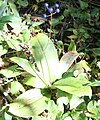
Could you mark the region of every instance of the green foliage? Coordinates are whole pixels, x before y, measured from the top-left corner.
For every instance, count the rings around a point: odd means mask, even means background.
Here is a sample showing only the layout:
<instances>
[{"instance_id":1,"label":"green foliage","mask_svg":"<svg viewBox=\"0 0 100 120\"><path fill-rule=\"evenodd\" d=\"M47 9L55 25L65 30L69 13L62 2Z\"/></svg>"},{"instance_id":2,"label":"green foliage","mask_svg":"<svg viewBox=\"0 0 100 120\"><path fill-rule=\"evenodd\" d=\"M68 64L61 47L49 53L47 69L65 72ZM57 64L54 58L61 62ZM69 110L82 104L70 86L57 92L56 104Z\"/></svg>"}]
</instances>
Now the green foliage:
<instances>
[{"instance_id":1,"label":"green foliage","mask_svg":"<svg viewBox=\"0 0 100 120\"><path fill-rule=\"evenodd\" d=\"M33 1L29 0L1 0L0 3L0 120L27 120L29 119L36 120L89 120L87 119L100 120L100 75L99 71L100 67L100 50L99 46L100 41L99 39L100 33L99 29L100 21L100 17L99 3L97 0L93 1L79 0L75 1L63 0L57 1L57 4L59 4L60 13L56 13L50 12L43 5L45 1L43 0L39 0ZM47 2L49 7L53 7L54 12L56 9L54 6L56 1L51 0ZM42 17L45 12L49 16L45 18Z\"/></svg>"}]
</instances>

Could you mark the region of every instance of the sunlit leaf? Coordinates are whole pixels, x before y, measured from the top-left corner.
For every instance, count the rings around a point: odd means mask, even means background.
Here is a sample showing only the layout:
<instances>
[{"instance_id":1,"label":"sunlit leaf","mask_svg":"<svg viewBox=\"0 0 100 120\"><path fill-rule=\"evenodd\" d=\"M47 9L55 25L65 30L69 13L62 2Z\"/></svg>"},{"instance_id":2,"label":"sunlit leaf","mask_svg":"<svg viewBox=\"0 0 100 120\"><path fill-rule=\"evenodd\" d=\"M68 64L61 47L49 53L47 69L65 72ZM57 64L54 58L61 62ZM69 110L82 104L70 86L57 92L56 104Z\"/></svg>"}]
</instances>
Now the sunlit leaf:
<instances>
[{"instance_id":1,"label":"sunlit leaf","mask_svg":"<svg viewBox=\"0 0 100 120\"><path fill-rule=\"evenodd\" d=\"M55 87L61 90L69 93L80 97L81 96L90 96L91 98L92 92L91 87L85 85L90 82L86 79L85 78L82 80L72 77L67 77L69 78L62 79L54 83L54 87Z\"/></svg>"},{"instance_id":2,"label":"sunlit leaf","mask_svg":"<svg viewBox=\"0 0 100 120\"><path fill-rule=\"evenodd\" d=\"M0 75L1 74L5 76L7 78L15 77L21 75L23 72L16 70L17 71L11 70L8 68L5 69L1 69L0 71Z\"/></svg>"},{"instance_id":3,"label":"sunlit leaf","mask_svg":"<svg viewBox=\"0 0 100 120\"><path fill-rule=\"evenodd\" d=\"M7 15L5 16L4 16L0 18L0 22L7 23L7 22L20 23L21 19L18 17L13 16L15 15Z\"/></svg>"},{"instance_id":4,"label":"sunlit leaf","mask_svg":"<svg viewBox=\"0 0 100 120\"><path fill-rule=\"evenodd\" d=\"M76 63L70 71L73 72L77 70L79 74L80 73L84 73L84 70L87 72L91 70L89 66L88 67L88 63L84 60L79 61L81 62Z\"/></svg>"},{"instance_id":5,"label":"sunlit leaf","mask_svg":"<svg viewBox=\"0 0 100 120\"><path fill-rule=\"evenodd\" d=\"M12 94L17 94L19 91L24 92L25 92L25 90L21 83L17 81L14 81L10 83L10 89Z\"/></svg>"},{"instance_id":6,"label":"sunlit leaf","mask_svg":"<svg viewBox=\"0 0 100 120\"><path fill-rule=\"evenodd\" d=\"M87 108L90 113L96 113L96 108L97 110L96 105L97 104L96 101L90 101L88 104Z\"/></svg>"},{"instance_id":7,"label":"sunlit leaf","mask_svg":"<svg viewBox=\"0 0 100 120\"><path fill-rule=\"evenodd\" d=\"M44 88L45 86L45 85L41 80L36 77L31 76L27 76L29 77L26 77L23 83L30 86L38 88Z\"/></svg>"},{"instance_id":8,"label":"sunlit leaf","mask_svg":"<svg viewBox=\"0 0 100 120\"><path fill-rule=\"evenodd\" d=\"M32 64L27 60L22 58L17 57L13 57L9 59L12 59L10 60L16 63L29 73L33 75L33 76L37 76L35 75L39 72L34 69Z\"/></svg>"},{"instance_id":9,"label":"sunlit leaf","mask_svg":"<svg viewBox=\"0 0 100 120\"><path fill-rule=\"evenodd\" d=\"M8 41L7 39L7 45L8 43L9 47L17 51L20 51L21 49L20 45L19 47L20 42L17 40L13 39L9 39Z\"/></svg>"},{"instance_id":10,"label":"sunlit leaf","mask_svg":"<svg viewBox=\"0 0 100 120\"><path fill-rule=\"evenodd\" d=\"M34 117L32 116L38 115L44 111L47 107L47 103L46 102L47 98L43 96L42 95L39 89L33 89L29 90L17 97L15 101L14 99L13 103L10 103L9 106L9 112L13 114L14 115L25 118L30 117Z\"/></svg>"},{"instance_id":11,"label":"sunlit leaf","mask_svg":"<svg viewBox=\"0 0 100 120\"><path fill-rule=\"evenodd\" d=\"M59 108L59 111L60 109L63 113L64 111L64 105L67 105L69 101L67 97L59 97L57 100L57 104Z\"/></svg>"},{"instance_id":12,"label":"sunlit leaf","mask_svg":"<svg viewBox=\"0 0 100 120\"><path fill-rule=\"evenodd\" d=\"M1 3L3 4L0 6L0 16L2 14L6 6L7 6L7 1L9 0L5 0Z\"/></svg>"},{"instance_id":13,"label":"sunlit leaf","mask_svg":"<svg viewBox=\"0 0 100 120\"><path fill-rule=\"evenodd\" d=\"M49 112L48 111L49 116L48 114L48 119L52 118L50 119L55 120L58 118L59 118L59 120L62 118L60 118L62 114L61 108L60 110L59 108L55 103L53 100L49 100L48 104L47 109ZM60 117L58 117L58 116L59 116Z\"/></svg>"},{"instance_id":14,"label":"sunlit leaf","mask_svg":"<svg viewBox=\"0 0 100 120\"><path fill-rule=\"evenodd\" d=\"M70 101L70 110L74 109L75 108L80 104L85 101L83 99L73 95Z\"/></svg>"},{"instance_id":15,"label":"sunlit leaf","mask_svg":"<svg viewBox=\"0 0 100 120\"><path fill-rule=\"evenodd\" d=\"M4 62L0 56L0 69L3 65L4 66L5 63Z\"/></svg>"},{"instance_id":16,"label":"sunlit leaf","mask_svg":"<svg viewBox=\"0 0 100 120\"><path fill-rule=\"evenodd\" d=\"M14 3L14 2L9 1L9 4L10 8L15 16L18 17L19 17L19 13L18 12L15 4Z\"/></svg>"},{"instance_id":17,"label":"sunlit leaf","mask_svg":"<svg viewBox=\"0 0 100 120\"><path fill-rule=\"evenodd\" d=\"M94 81L87 85L92 86L100 86L100 81L96 80Z\"/></svg>"},{"instance_id":18,"label":"sunlit leaf","mask_svg":"<svg viewBox=\"0 0 100 120\"><path fill-rule=\"evenodd\" d=\"M25 41L25 43L29 41L30 37L30 30L27 29L29 28L22 30L23 44Z\"/></svg>"},{"instance_id":19,"label":"sunlit leaf","mask_svg":"<svg viewBox=\"0 0 100 120\"><path fill-rule=\"evenodd\" d=\"M5 48L1 45L0 46L0 56L1 56L7 53L7 49Z\"/></svg>"},{"instance_id":20,"label":"sunlit leaf","mask_svg":"<svg viewBox=\"0 0 100 120\"><path fill-rule=\"evenodd\" d=\"M84 115L86 114L79 112L81 111L73 111L72 110L71 115L74 120L88 120L88 118Z\"/></svg>"},{"instance_id":21,"label":"sunlit leaf","mask_svg":"<svg viewBox=\"0 0 100 120\"><path fill-rule=\"evenodd\" d=\"M4 115L5 120L12 120L12 115L8 114L9 113L5 112ZM0 120L1 120L1 119L0 118Z\"/></svg>"},{"instance_id":22,"label":"sunlit leaf","mask_svg":"<svg viewBox=\"0 0 100 120\"><path fill-rule=\"evenodd\" d=\"M32 53L35 59L35 61L40 72L41 72L42 76L47 84L50 85L51 85L51 82L55 81L58 77L59 79L59 63L58 58L57 51L54 46L54 44L50 40L47 35L43 34L44 33L40 33L38 34L30 40L29 45Z\"/></svg>"},{"instance_id":23,"label":"sunlit leaf","mask_svg":"<svg viewBox=\"0 0 100 120\"><path fill-rule=\"evenodd\" d=\"M70 52L68 52L64 55L62 57L60 61L60 73L64 74L62 73L66 72L67 72L67 71L71 66L73 63L77 58L78 57L78 53L69 51Z\"/></svg>"},{"instance_id":24,"label":"sunlit leaf","mask_svg":"<svg viewBox=\"0 0 100 120\"><path fill-rule=\"evenodd\" d=\"M21 19L18 17L13 16L15 15L5 15L7 16L0 17L0 30L2 30L4 25L4 24L9 23L13 28L17 28L18 29L19 27L19 31L21 27L20 26Z\"/></svg>"},{"instance_id":25,"label":"sunlit leaf","mask_svg":"<svg viewBox=\"0 0 100 120\"><path fill-rule=\"evenodd\" d=\"M93 118L97 120L99 120L100 118L100 100L96 101L95 100L91 100L88 104L87 107L88 113L86 113L86 116Z\"/></svg>"},{"instance_id":26,"label":"sunlit leaf","mask_svg":"<svg viewBox=\"0 0 100 120\"><path fill-rule=\"evenodd\" d=\"M100 60L99 62L98 60L97 65L99 68L100 70Z\"/></svg>"}]
</instances>

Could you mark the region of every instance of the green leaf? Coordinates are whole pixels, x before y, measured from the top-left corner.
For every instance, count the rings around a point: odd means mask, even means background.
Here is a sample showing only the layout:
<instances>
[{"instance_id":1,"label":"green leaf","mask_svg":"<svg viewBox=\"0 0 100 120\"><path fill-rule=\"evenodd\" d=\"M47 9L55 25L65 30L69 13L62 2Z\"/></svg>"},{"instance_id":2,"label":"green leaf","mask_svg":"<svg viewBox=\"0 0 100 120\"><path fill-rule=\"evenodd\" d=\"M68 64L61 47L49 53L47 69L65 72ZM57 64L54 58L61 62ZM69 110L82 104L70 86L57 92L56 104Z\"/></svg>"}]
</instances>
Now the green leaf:
<instances>
[{"instance_id":1,"label":"green leaf","mask_svg":"<svg viewBox=\"0 0 100 120\"><path fill-rule=\"evenodd\" d=\"M29 73L33 75L33 76L37 76L35 75L39 72L34 69L32 64L27 60L22 58L17 57L13 57L11 58L10 59L10 60L16 63Z\"/></svg>"},{"instance_id":2,"label":"green leaf","mask_svg":"<svg viewBox=\"0 0 100 120\"><path fill-rule=\"evenodd\" d=\"M7 69L2 69L0 70L0 74L4 75L6 78L9 78L18 76L22 74L24 72L22 72L18 70L12 70L9 68L5 68Z\"/></svg>"},{"instance_id":3,"label":"green leaf","mask_svg":"<svg viewBox=\"0 0 100 120\"><path fill-rule=\"evenodd\" d=\"M86 113L86 116L93 118L97 120L99 120L100 118L100 100L97 101L93 100L89 102L87 106L88 113Z\"/></svg>"},{"instance_id":4,"label":"green leaf","mask_svg":"<svg viewBox=\"0 0 100 120\"><path fill-rule=\"evenodd\" d=\"M60 112L61 110L63 114L64 110L64 105L67 105L69 102L68 98L63 96L64 97L59 97L57 100L57 104L59 108Z\"/></svg>"},{"instance_id":5,"label":"green leaf","mask_svg":"<svg viewBox=\"0 0 100 120\"><path fill-rule=\"evenodd\" d=\"M9 47L17 51L20 51L21 49L20 45L19 47L20 42L16 39L11 39L11 37L8 41L7 39L7 43Z\"/></svg>"},{"instance_id":6,"label":"green leaf","mask_svg":"<svg viewBox=\"0 0 100 120\"><path fill-rule=\"evenodd\" d=\"M32 117L38 115L44 111L47 107L47 106L46 102L47 98L43 96L42 95L39 89L32 89L30 90L29 90L17 97L15 101L14 99L14 102L10 104L9 103L9 108L8 112L12 113L14 115L25 118Z\"/></svg>"},{"instance_id":7,"label":"green leaf","mask_svg":"<svg viewBox=\"0 0 100 120\"><path fill-rule=\"evenodd\" d=\"M1 16L4 10L7 5L7 1L9 0L5 0L1 3L3 4L0 6L0 16Z\"/></svg>"},{"instance_id":8,"label":"green leaf","mask_svg":"<svg viewBox=\"0 0 100 120\"><path fill-rule=\"evenodd\" d=\"M29 41L30 37L30 31L28 29L27 27L27 29L23 29L22 31L23 43L25 42L25 43Z\"/></svg>"},{"instance_id":9,"label":"green leaf","mask_svg":"<svg viewBox=\"0 0 100 120\"><path fill-rule=\"evenodd\" d=\"M55 87L61 90L69 93L80 97L83 96L90 96L91 98L92 92L91 87L90 86L86 86L87 82L88 83L90 82L88 80L84 78L85 79L81 80L77 78L71 77L67 77L69 78L62 79L54 83L53 87Z\"/></svg>"},{"instance_id":10,"label":"green leaf","mask_svg":"<svg viewBox=\"0 0 100 120\"><path fill-rule=\"evenodd\" d=\"M88 2L85 2L81 0L79 0L81 9L83 9L83 10L88 7Z\"/></svg>"},{"instance_id":11,"label":"green leaf","mask_svg":"<svg viewBox=\"0 0 100 120\"><path fill-rule=\"evenodd\" d=\"M0 46L0 56L1 56L7 53L7 49L5 48L1 45Z\"/></svg>"},{"instance_id":12,"label":"green leaf","mask_svg":"<svg viewBox=\"0 0 100 120\"><path fill-rule=\"evenodd\" d=\"M95 55L100 56L100 48L93 48L92 50Z\"/></svg>"},{"instance_id":13,"label":"green leaf","mask_svg":"<svg viewBox=\"0 0 100 120\"><path fill-rule=\"evenodd\" d=\"M77 111L73 111L72 110L71 115L74 120L88 120L88 119L85 115L83 112L82 114L80 110L79 112Z\"/></svg>"},{"instance_id":14,"label":"green leaf","mask_svg":"<svg viewBox=\"0 0 100 120\"><path fill-rule=\"evenodd\" d=\"M12 26L14 27L12 28L18 28L16 29L21 28L20 25L21 19L18 17L13 16L15 15L5 15L7 16L0 17L0 30L2 30L2 29L4 25L4 24L8 23Z\"/></svg>"},{"instance_id":15,"label":"green leaf","mask_svg":"<svg viewBox=\"0 0 100 120\"><path fill-rule=\"evenodd\" d=\"M63 119L65 120L73 120L72 117L68 116Z\"/></svg>"},{"instance_id":16,"label":"green leaf","mask_svg":"<svg viewBox=\"0 0 100 120\"><path fill-rule=\"evenodd\" d=\"M64 16L62 15L57 18L58 19L53 18L52 21L51 21L53 26L55 26L61 23L62 23L62 21L64 18Z\"/></svg>"},{"instance_id":17,"label":"green leaf","mask_svg":"<svg viewBox=\"0 0 100 120\"><path fill-rule=\"evenodd\" d=\"M20 66L26 71L35 77L37 77L37 79L40 79L46 86L46 84L42 78L41 73L40 75L40 71L39 73L32 64L27 60L22 58L17 57L13 57L11 58L10 59L10 60L16 63Z\"/></svg>"},{"instance_id":18,"label":"green leaf","mask_svg":"<svg viewBox=\"0 0 100 120\"><path fill-rule=\"evenodd\" d=\"M55 103L53 100L50 100L48 103L47 109L48 111L49 116L48 114L49 117L47 118L50 119L51 117L51 120L57 120L59 114L59 119L60 119L62 112L59 108Z\"/></svg>"},{"instance_id":19,"label":"green leaf","mask_svg":"<svg viewBox=\"0 0 100 120\"><path fill-rule=\"evenodd\" d=\"M62 57L60 60L60 74L63 74L64 72L68 72L67 71L71 66L76 59L77 59L78 55L78 53L70 51L68 52L64 55Z\"/></svg>"},{"instance_id":20,"label":"green leaf","mask_svg":"<svg viewBox=\"0 0 100 120\"><path fill-rule=\"evenodd\" d=\"M33 22L32 27L35 27L40 25L46 22L43 20L38 21L40 22Z\"/></svg>"},{"instance_id":21,"label":"green leaf","mask_svg":"<svg viewBox=\"0 0 100 120\"><path fill-rule=\"evenodd\" d=\"M19 91L24 92L25 92L25 90L21 83L18 82L18 81L14 81L10 83L10 89L12 94L17 94Z\"/></svg>"},{"instance_id":22,"label":"green leaf","mask_svg":"<svg viewBox=\"0 0 100 120\"><path fill-rule=\"evenodd\" d=\"M35 58L35 61L39 70L40 71L42 76L44 79L44 80L48 86L51 86L51 82L55 81L58 78L62 76L60 75L59 74L59 62L58 58L57 51L54 46L54 44L50 40L47 35L43 34L44 33L40 33L38 34L30 40L29 45L34 58Z\"/></svg>"},{"instance_id":23,"label":"green leaf","mask_svg":"<svg viewBox=\"0 0 100 120\"><path fill-rule=\"evenodd\" d=\"M68 48L69 51L76 51L76 46L74 40L71 40L71 42Z\"/></svg>"},{"instance_id":24,"label":"green leaf","mask_svg":"<svg viewBox=\"0 0 100 120\"><path fill-rule=\"evenodd\" d=\"M100 70L100 60L99 62L98 60L97 65L99 68Z\"/></svg>"},{"instance_id":25,"label":"green leaf","mask_svg":"<svg viewBox=\"0 0 100 120\"><path fill-rule=\"evenodd\" d=\"M100 81L96 80L88 84L90 86L100 86Z\"/></svg>"},{"instance_id":26,"label":"green leaf","mask_svg":"<svg viewBox=\"0 0 100 120\"><path fill-rule=\"evenodd\" d=\"M78 73L84 73L84 70L87 72L91 70L89 66L88 67L88 63L84 60L79 61L81 62L76 63L72 69L69 71L73 72L77 70L78 70Z\"/></svg>"},{"instance_id":27,"label":"green leaf","mask_svg":"<svg viewBox=\"0 0 100 120\"><path fill-rule=\"evenodd\" d=\"M27 76L29 77L26 77L23 83L24 84L37 88L44 88L45 86L45 85L41 80L36 77L31 76Z\"/></svg>"},{"instance_id":28,"label":"green leaf","mask_svg":"<svg viewBox=\"0 0 100 120\"><path fill-rule=\"evenodd\" d=\"M13 16L15 15L7 15L0 18L0 20L1 23L6 23L11 22L16 23L20 23L21 19L18 17Z\"/></svg>"},{"instance_id":29,"label":"green leaf","mask_svg":"<svg viewBox=\"0 0 100 120\"><path fill-rule=\"evenodd\" d=\"M15 16L18 17L19 17L19 14L16 7L14 2L10 1L8 3L10 7L10 8Z\"/></svg>"},{"instance_id":30,"label":"green leaf","mask_svg":"<svg viewBox=\"0 0 100 120\"><path fill-rule=\"evenodd\" d=\"M5 120L12 120L12 116L5 112L4 114ZM0 118L0 120L1 120L1 119Z\"/></svg>"},{"instance_id":31,"label":"green leaf","mask_svg":"<svg viewBox=\"0 0 100 120\"><path fill-rule=\"evenodd\" d=\"M28 6L28 0L18 0L17 3L18 4L21 6L25 7Z\"/></svg>"},{"instance_id":32,"label":"green leaf","mask_svg":"<svg viewBox=\"0 0 100 120\"><path fill-rule=\"evenodd\" d=\"M75 108L83 102L85 101L83 99L73 95L70 101L70 110L71 110Z\"/></svg>"},{"instance_id":33,"label":"green leaf","mask_svg":"<svg viewBox=\"0 0 100 120\"><path fill-rule=\"evenodd\" d=\"M87 108L90 113L94 113L94 115L97 111L96 108L97 110L96 105L97 104L96 101L90 101L88 104Z\"/></svg>"},{"instance_id":34,"label":"green leaf","mask_svg":"<svg viewBox=\"0 0 100 120\"><path fill-rule=\"evenodd\" d=\"M5 120L4 116L0 116L0 120Z\"/></svg>"},{"instance_id":35,"label":"green leaf","mask_svg":"<svg viewBox=\"0 0 100 120\"><path fill-rule=\"evenodd\" d=\"M78 37L75 35L71 35L67 37L72 40L72 39L76 39Z\"/></svg>"}]
</instances>

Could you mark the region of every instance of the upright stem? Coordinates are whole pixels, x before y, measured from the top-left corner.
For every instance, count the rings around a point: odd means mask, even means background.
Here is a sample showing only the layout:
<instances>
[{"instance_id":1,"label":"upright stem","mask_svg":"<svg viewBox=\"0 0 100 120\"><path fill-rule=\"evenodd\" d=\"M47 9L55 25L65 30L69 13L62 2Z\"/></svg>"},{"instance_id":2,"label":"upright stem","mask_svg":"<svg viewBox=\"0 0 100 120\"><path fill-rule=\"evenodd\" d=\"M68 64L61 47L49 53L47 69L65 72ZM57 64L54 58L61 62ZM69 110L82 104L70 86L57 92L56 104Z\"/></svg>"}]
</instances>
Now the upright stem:
<instances>
[{"instance_id":1,"label":"upright stem","mask_svg":"<svg viewBox=\"0 0 100 120\"><path fill-rule=\"evenodd\" d=\"M51 39L52 33L52 16L53 14L51 12L50 19L50 32L49 36Z\"/></svg>"}]
</instances>

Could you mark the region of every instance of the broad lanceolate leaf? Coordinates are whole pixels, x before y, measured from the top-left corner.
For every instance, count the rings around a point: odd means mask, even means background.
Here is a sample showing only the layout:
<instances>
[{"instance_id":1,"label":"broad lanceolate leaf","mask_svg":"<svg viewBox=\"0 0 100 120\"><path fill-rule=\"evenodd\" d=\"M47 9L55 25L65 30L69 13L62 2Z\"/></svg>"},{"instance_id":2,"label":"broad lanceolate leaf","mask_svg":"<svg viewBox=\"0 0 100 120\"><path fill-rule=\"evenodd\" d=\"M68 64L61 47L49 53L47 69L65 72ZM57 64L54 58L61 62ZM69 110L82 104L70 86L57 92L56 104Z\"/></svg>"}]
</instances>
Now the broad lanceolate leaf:
<instances>
[{"instance_id":1,"label":"broad lanceolate leaf","mask_svg":"<svg viewBox=\"0 0 100 120\"><path fill-rule=\"evenodd\" d=\"M43 77L45 82L50 86L51 84L51 82L55 81L58 77L59 79L59 73L58 75L59 71L58 73L59 69L59 62L58 58L57 51L55 48L53 43L51 43L53 42L49 40L48 36L44 35L46 34L40 33L38 34L30 40L29 45L32 53L34 57L38 68L41 73L42 77Z\"/></svg>"},{"instance_id":2,"label":"broad lanceolate leaf","mask_svg":"<svg viewBox=\"0 0 100 120\"><path fill-rule=\"evenodd\" d=\"M78 53L70 51L63 56L62 57L60 61L60 73L62 74L68 70L73 63L77 58L79 56Z\"/></svg>"},{"instance_id":3,"label":"broad lanceolate leaf","mask_svg":"<svg viewBox=\"0 0 100 120\"><path fill-rule=\"evenodd\" d=\"M88 67L88 63L84 60L81 60L81 61L75 64L72 68L71 70L70 68L70 72L73 72L74 76L76 76L82 73L87 72L91 70L89 66Z\"/></svg>"},{"instance_id":4,"label":"broad lanceolate leaf","mask_svg":"<svg viewBox=\"0 0 100 120\"><path fill-rule=\"evenodd\" d=\"M9 112L17 116L26 118L28 117L32 117L36 115L38 115L44 111L47 107L47 103L46 102L47 98L43 96L42 95L39 89L32 89L30 90L29 90L17 97L17 98L14 102L9 105Z\"/></svg>"},{"instance_id":5,"label":"broad lanceolate leaf","mask_svg":"<svg viewBox=\"0 0 100 120\"><path fill-rule=\"evenodd\" d=\"M20 82L16 81L14 81L10 83L10 90L12 94L16 94L20 91L25 92L25 90L23 86Z\"/></svg>"},{"instance_id":6,"label":"broad lanceolate leaf","mask_svg":"<svg viewBox=\"0 0 100 120\"><path fill-rule=\"evenodd\" d=\"M0 56L1 56L7 53L7 49L5 48L1 45L0 46Z\"/></svg>"},{"instance_id":7,"label":"broad lanceolate leaf","mask_svg":"<svg viewBox=\"0 0 100 120\"><path fill-rule=\"evenodd\" d=\"M16 63L29 73L33 75L33 76L37 76L35 75L39 72L35 70L32 65L28 60L21 58L17 57L13 57L11 58L10 59L10 60Z\"/></svg>"},{"instance_id":8,"label":"broad lanceolate leaf","mask_svg":"<svg viewBox=\"0 0 100 120\"><path fill-rule=\"evenodd\" d=\"M40 74L33 66L28 60L21 58L17 57L13 57L9 59L12 59L10 60L16 63L20 66L26 71L35 77L37 77L37 79L41 79L41 81L45 84L44 80L43 82L41 75L40 77Z\"/></svg>"},{"instance_id":9,"label":"broad lanceolate leaf","mask_svg":"<svg viewBox=\"0 0 100 120\"><path fill-rule=\"evenodd\" d=\"M86 86L87 82L88 83L90 82L88 80L84 78L83 80L78 79L80 78L69 77L68 78L62 79L54 83L54 87L55 87L61 90L69 93L80 97L81 96L90 96L91 98L92 92L91 87L90 86Z\"/></svg>"},{"instance_id":10,"label":"broad lanceolate leaf","mask_svg":"<svg viewBox=\"0 0 100 120\"><path fill-rule=\"evenodd\" d=\"M45 86L45 84L39 79L33 76L30 76L26 77L23 83L30 86L37 88L44 88Z\"/></svg>"},{"instance_id":11,"label":"broad lanceolate leaf","mask_svg":"<svg viewBox=\"0 0 100 120\"><path fill-rule=\"evenodd\" d=\"M21 49L21 47L19 45L20 42L16 39L11 39L11 37L8 41L7 39L7 43L9 47L17 51L20 51Z\"/></svg>"},{"instance_id":12,"label":"broad lanceolate leaf","mask_svg":"<svg viewBox=\"0 0 100 120\"><path fill-rule=\"evenodd\" d=\"M22 74L23 72L16 70L16 71L8 69L7 67L6 69L2 69L0 70L0 74L4 75L6 78L9 78L18 76Z\"/></svg>"}]
</instances>

